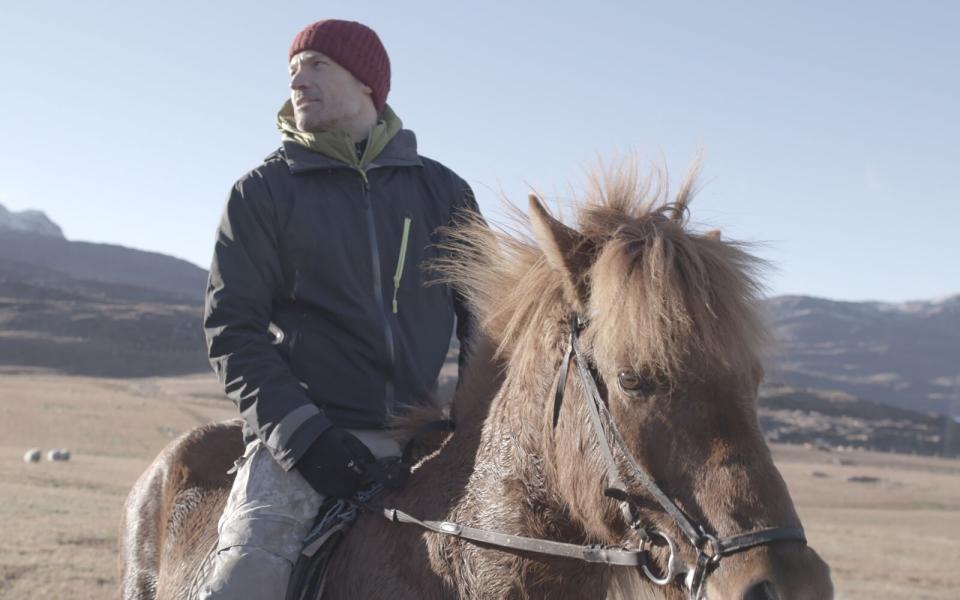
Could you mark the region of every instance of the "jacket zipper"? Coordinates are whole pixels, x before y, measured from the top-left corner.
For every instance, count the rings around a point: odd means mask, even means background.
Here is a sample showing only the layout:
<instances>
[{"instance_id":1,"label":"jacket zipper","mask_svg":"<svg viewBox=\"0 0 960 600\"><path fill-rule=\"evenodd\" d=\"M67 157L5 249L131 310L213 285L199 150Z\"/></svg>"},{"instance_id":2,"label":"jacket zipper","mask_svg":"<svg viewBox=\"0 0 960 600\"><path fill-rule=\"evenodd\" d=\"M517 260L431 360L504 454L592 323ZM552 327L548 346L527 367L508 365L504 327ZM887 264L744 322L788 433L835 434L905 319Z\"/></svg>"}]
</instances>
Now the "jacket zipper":
<instances>
[{"instance_id":1,"label":"jacket zipper","mask_svg":"<svg viewBox=\"0 0 960 600\"><path fill-rule=\"evenodd\" d=\"M397 296L405 264L405 258L407 251L409 232L412 219L406 216L403 222L403 228L401 244L395 273L393 279L394 286L392 304L392 310L393 314L398 314L398 303Z\"/></svg>"},{"instance_id":2,"label":"jacket zipper","mask_svg":"<svg viewBox=\"0 0 960 600\"><path fill-rule=\"evenodd\" d=\"M364 204L367 219L368 237L371 253L374 284L374 294L381 312L388 359L388 371L385 378L385 403L388 411L394 406L394 375L395 367L394 344L393 336L382 289L379 247L375 226L375 222L368 178L364 170L358 169L362 180Z\"/></svg>"}]
</instances>

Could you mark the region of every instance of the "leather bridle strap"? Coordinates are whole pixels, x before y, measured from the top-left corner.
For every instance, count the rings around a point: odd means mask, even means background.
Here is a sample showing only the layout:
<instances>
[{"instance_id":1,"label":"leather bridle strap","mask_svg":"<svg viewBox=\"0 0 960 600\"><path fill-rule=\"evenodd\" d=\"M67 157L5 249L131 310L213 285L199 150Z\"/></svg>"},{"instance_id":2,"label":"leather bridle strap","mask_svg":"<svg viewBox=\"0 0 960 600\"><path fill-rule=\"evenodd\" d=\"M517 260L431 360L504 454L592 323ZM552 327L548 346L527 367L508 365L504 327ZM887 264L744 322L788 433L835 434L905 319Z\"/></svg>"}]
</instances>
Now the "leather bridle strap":
<instances>
[{"instance_id":1,"label":"leather bridle strap","mask_svg":"<svg viewBox=\"0 0 960 600\"><path fill-rule=\"evenodd\" d=\"M628 450L605 401L599 392L595 378L589 371L579 343L579 334L586 326L579 316L574 315L570 320L571 332L568 353L572 352L576 363L581 385L588 398L587 404L591 421L604 458L607 462L608 475L611 486L607 491L607 495L619 500L622 507L629 504L629 496L611 452L607 433L630 467L631 475L637 479L660 506L671 516L697 552L697 563L689 580L689 598L696 600L701 598L708 573L725 556L774 542L787 540L807 543L802 527L782 527L765 529L723 538L718 538L710 534L701 526L696 526L668 496L661 490ZM642 535L648 536L638 522L628 518L627 523ZM605 420L606 428L600 422Z\"/></svg>"},{"instance_id":2,"label":"leather bridle strap","mask_svg":"<svg viewBox=\"0 0 960 600\"><path fill-rule=\"evenodd\" d=\"M656 501L674 520L693 545L696 547L702 536L687 517L666 495L636 462L630 453L626 451L625 445L606 404L600 394L593 376L588 371L587 364L579 344L579 330L583 325L575 318L571 324L570 347L574 356L581 385L588 399L586 403L597 441L606 462L610 487L611 491L620 492L613 497L620 500L621 504L627 503L628 493L612 454L606 431L612 434L614 441L631 468L632 474L644 487ZM635 521L630 520L627 525L634 526ZM600 421L606 421L606 429Z\"/></svg>"},{"instance_id":3,"label":"leather bridle strap","mask_svg":"<svg viewBox=\"0 0 960 600\"><path fill-rule=\"evenodd\" d=\"M618 500L620 509L626 522L644 539L648 539L648 534L640 525L634 514L626 492L626 485L621 476L605 434L600 415L594 401L588 402L590 420L595 431L599 448L603 456L607 471L608 488L605 492L608 496ZM576 343L577 331L575 327L571 334L570 340L571 344L564 361L569 363L568 359L571 354L576 355L576 363L581 382L585 386L591 386L583 390L592 398L600 398L594 379L588 373L584 373L584 362L579 354L579 347ZM566 384L563 380L558 384ZM562 395L562 389L557 393Z\"/></svg>"},{"instance_id":4,"label":"leather bridle strap","mask_svg":"<svg viewBox=\"0 0 960 600\"><path fill-rule=\"evenodd\" d=\"M716 540L718 556L725 556L743 551L756 546L772 542L785 540L807 542L802 528L796 527L780 527L750 532Z\"/></svg>"},{"instance_id":5,"label":"leather bridle strap","mask_svg":"<svg viewBox=\"0 0 960 600\"><path fill-rule=\"evenodd\" d=\"M569 345L563 356L559 370L559 378L555 389L553 415L553 427L554 431L558 425L561 407L569 370L569 364L572 353L572 345Z\"/></svg>"}]
</instances>

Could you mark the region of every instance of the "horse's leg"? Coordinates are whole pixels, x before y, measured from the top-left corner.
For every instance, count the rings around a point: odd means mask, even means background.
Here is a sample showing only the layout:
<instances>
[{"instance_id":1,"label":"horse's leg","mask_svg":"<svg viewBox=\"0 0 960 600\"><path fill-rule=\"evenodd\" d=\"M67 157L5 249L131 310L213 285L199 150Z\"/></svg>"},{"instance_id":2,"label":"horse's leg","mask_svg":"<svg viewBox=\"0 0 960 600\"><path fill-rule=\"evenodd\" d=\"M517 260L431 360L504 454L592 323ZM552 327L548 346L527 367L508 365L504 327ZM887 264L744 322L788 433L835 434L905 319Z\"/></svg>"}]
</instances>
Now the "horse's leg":
<instances>
[{"instance_id":1,"label":"horse's leg","mask_svg":"<svg viewBox=\"0 0 960 600\"><path fill-rule=\"evenodd\" d=\"M193 430L170 443L140 477L128 496L123 513L120 536L121 598L125 600L159 600L185 597L197 569L216 537L216 523L232 479L226 472L242 449L242 433L237 421L209 425Z\"/></svg>"},{"instance_id":2,"label":"horse's leg","mask_svg":"<svg viewBox=\"0 0 960 600\"><path fill-rule=\"evenodd\" d=\"M161 522L163 487L167 474L169 452L166 448L139 478L126 499L121 523L120 536L121 599L126 600L153 600L156 596L157 581L159 573L159 560L162 537Z\"/></svg>"}]
</instances>

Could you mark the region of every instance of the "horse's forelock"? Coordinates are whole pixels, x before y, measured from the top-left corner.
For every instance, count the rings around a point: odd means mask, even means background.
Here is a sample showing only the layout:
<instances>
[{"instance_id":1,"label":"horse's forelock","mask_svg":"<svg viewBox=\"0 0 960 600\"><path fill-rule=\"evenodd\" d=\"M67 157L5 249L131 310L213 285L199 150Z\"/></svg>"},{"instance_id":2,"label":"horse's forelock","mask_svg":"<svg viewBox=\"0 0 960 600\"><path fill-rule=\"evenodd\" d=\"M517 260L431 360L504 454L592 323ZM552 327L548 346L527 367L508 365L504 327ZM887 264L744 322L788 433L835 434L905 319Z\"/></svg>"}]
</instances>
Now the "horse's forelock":
<instances>
[{"instance_id":1,"label":"horse's forelock","mask_svg":"<svg viewBox=\"0 0 960 600\"><path fill-rule=\"evenodd\" d=\"M650 222L637 222L621 227L617 236L608 241L591 269L591 290L590 317L593 324L594 352L598 362L642 369L653 369L668 376L678 374L692 361L699 366L707 365L737 372L747 372L756 364L760 349L767 337L757 306L759 289L753 274L760 263L736 245L688 232L675 223L661 218L661 213L651 213Z\"/></svg>"},{"instance_id":2,"label":"horse's forelock","mask_svg":"<svg viewBox=\"0 0 960 600\"><path fill-rule=\"evenodd\" d=\"M595 324L595 352L602 363L655 369L668 375L681 370L691 360L742 373L754 369L762 345L769 339L756 303L762 290L758 277L765 263L749 254L743 244L722 241L718 235L693 233L688 227L689 207L695 193L700 161L696 160L675 197L669 198L665 171L654 168L648 177L642 178L634 160L610 169L600 168L580 215L580 229L585 235L605 241L591 270L591 316Z\"/></svg>"},{"instance_id":3,"label":"horse's forelock","mask_svg":"<svg viewBox=\"0 0 960 600\"><path fill-rule=\"evenodd\" d=\"M767 335L756 305L761 289L756 278L764 263L749 254L742 244L721 240L716 236L691 232L686 224L699 164L695 165L675 198L668 198L665 172L658 170L643 178L633 160L608 168L601 167L591 173L588 193L574 206L578 231L585 237L592 252L589 263L590 312L597 359L607 365L626 360L634 367L656 368L666 373L676 372L693 357L737 371L752 369ZM485 331L497 343L500 354L536 360L569 310L564 298L564 274L548 266L542 250L529 238L529 218L512 206L509 231L493 231L479 217L465 217L449 233L449 255L436 263L444 279L465 294Z\"/></svg>"}]
</instances>

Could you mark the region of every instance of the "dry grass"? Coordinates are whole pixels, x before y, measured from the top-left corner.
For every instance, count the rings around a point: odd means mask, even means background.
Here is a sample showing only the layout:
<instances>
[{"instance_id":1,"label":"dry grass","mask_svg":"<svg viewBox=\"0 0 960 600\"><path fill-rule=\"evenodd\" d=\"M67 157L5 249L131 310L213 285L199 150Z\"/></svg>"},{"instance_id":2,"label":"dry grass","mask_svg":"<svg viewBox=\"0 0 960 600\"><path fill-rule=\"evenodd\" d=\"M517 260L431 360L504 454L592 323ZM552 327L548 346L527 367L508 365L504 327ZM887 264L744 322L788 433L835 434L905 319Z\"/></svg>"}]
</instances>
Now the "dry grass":
<instances>
[{"instance_id":1,"label":"dry grass","mask_svg":"<svg viewBox=\"0 0 960 600\"><path fill-rule=\"evenodd\" d=\"M115 381L34 373L0 375L0 599L70 598L79 600L116 597L116 536L119 513L126 491L156 452L172 437L202 422L233 416L232 406L223 399L212 376ZM831 565L839 598L955 598L960 582L960 461L862 453L836 454L780 445L773 450L804 520L811 543ZM23 464L22 452L33 447L70 447L74 457L67 463ZM850 482L849 477L874 477L874 483Z\"/></svg>"},{"instance_id":2,"label":"dry grass","mask_svg":"<svg viewBox=\"0 0 960 600\"><path fill-rule=\"evenodd\" d=\"M117 533L121 506L129 488L158 450L176 435L206 421L232 416L232 406L218 395L218 384L209 376L151 380L108 380L38 374L0 376L0 599L86 599L115 597ZM24 464L21 455L30 447L68 447L73 455L69 462Z\"/></svg>"},{"instance_id":3,"label":"dry grass","mask_svg":"<svg viewBox=\"0 0 960 600\"><path fill-rule=\"evenodd\" d=\"M793 446L779 446L774 452L777 463L787 482L806 528L809 541L830 565L839 598L860 599L939 599L956 598L960 583L960 484L960 461L931 458L859 452L838 454L807 450ZM876 478L875 482L848 481L850 477Z\"/></svg>"}]
</instances>

